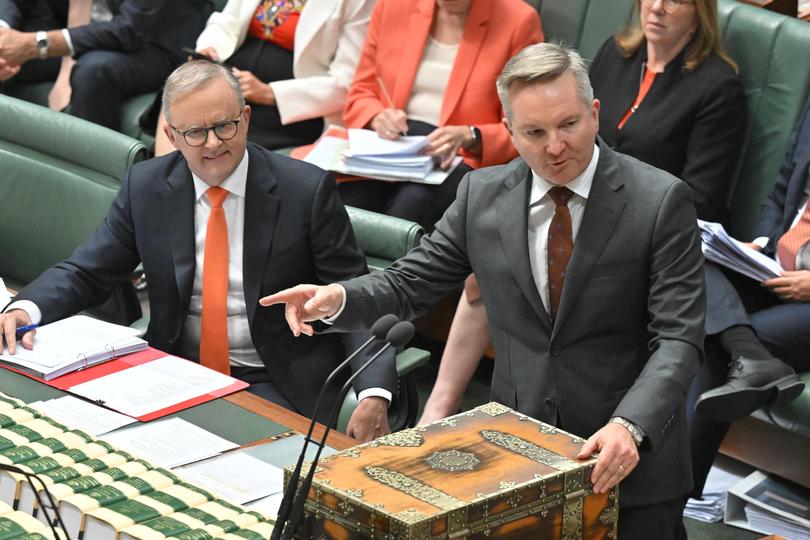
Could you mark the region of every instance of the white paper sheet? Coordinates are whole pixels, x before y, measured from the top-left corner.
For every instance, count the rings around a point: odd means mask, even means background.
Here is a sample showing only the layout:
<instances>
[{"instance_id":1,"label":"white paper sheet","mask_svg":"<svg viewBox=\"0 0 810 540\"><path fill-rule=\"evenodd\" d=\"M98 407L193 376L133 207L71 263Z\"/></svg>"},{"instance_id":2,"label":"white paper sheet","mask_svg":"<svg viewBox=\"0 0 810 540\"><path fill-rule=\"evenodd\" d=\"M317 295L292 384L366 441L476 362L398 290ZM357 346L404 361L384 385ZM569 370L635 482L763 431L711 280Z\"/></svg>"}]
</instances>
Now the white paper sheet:
<instances>
[{"instance_id":1,"label":"white paper sheet","mask_svg":"<svg viewBox=\"0 0 810 540\"><path fill-rule=\"evenodd\" d=\"M135 422L133 418L104 408L72 396L63 396L63 397L46 401L41 401L30 404L30 406L44 413L58 421L72 427L77 428L95 436L101 435Z\"/></svg>"},{"instance_id":2,"label":"white paper sheet","mask_svg":"<svg viewBox=\"0 0 810 540\"><path fill-rule=\"evenodd\" d=\"M380 138L375 131L366 129L348 129L348 136L349 140L348 151L354 155L381 156L386 155L400 155L417 154L428 145L427 136L403 136L395 140L389 140Z\"/></svg>"},{"instance_id":3,"label":"white paper sheet","mask_svg":"<svg viewBox=\"0 0 810 540\"><path fill-rule=\"evenodd\" d=\"M171 356L165 357L71 387L68 391L95 401L100 400L105 406L133 417L139 417L234 384L235 379L187 360Z\"/></svg>"},{"instance_id":4,"label":"white paper sheet","mask_svg":"<svg viewBox=\"0 0 810 540\"><path fill-rule=\"evenodd\" d=\"M175 471L181 476L215 493L229 501L238 504L243 504L253 501L281 492L283 488L283 470L247 454L242 451L234 451L215 458L181 468Z\"/></svg>"},{"instance_id":5,"label":"white paper sheet","mask_svg":"<svg viewBox=\"0 0 810 540\"><path fill-rule=\"evenodd\" d=\"M208 458L238 447L237 444L220 437L179 418L172 418L152 422L135 427L121 430L105 435L102 439L141 458L167 468L171 468Z\"/></svg>"}]
</instances>

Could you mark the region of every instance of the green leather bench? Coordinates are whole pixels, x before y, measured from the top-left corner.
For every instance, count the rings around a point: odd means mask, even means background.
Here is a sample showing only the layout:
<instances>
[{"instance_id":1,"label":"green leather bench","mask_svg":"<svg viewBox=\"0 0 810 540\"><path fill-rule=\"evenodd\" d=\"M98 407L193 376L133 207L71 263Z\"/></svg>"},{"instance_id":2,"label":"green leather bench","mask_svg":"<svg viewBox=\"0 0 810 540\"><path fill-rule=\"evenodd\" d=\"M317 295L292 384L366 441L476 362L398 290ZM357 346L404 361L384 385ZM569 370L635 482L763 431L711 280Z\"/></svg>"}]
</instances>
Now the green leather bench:
<instances>
[{"instance_id":1,"label":"green leather bench","mask_svg":"<svg viewBox=\"0 0 810 540\"><path fill-rule=\"evenodd\" d=\"M807 101L810 87L810 24L733 0L719 0L718 5L725 46L739 66L747 95L748 121L741 154L729 201L730 217L727 227L738 238L751 239L761 203L772 187L783 159L789 136ZM802 396L787 405L760 409L749 418L735 424L726 440L739 440L741 444L725 444L723 450L762 469L779 474L810 487L810 464L805 451L810 447L810 371L801 375L807 384ZM784 428L781 432L773 430L773 426ZM744 431L748 436L738 437Z\"/></svg>"},{"instance_id":2,"label":"green leather bench","mask_svg":"<svg viewBox=\"0 0 810 540\"><path fill-rule=\"evenodd\" d=\"M117 192L124 173L128 167L146 157L146 149L141 142L103 127L23 101L0 95L0 195L3 223L0 229L0 274L10 288L19 289L34 279L43 271L71 254L75 247L84 242L106 214ZM109 301L91 313L113 322L128 324L140 315L140 308L132 286L128 284L117 289Z\"/></svg>"}]
</instances>

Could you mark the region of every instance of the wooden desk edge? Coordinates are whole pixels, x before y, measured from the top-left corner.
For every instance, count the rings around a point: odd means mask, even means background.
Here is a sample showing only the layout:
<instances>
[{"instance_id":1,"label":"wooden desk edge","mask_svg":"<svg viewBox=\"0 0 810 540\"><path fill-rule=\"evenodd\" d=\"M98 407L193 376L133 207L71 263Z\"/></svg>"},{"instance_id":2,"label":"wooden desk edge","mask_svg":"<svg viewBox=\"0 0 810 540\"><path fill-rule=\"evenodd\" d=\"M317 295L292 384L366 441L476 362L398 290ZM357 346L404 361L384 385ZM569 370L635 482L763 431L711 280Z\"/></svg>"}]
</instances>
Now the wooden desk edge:
<instances>
[{"instance_id":1,"label":"wooden desk edge","mask_svg":"<svg viewBox=\"0 0 810 540\"><path fill-rule=\"evenodd\" d=\"M276 404L265 400L244 390L222 398L254 413L286 426L302 434L306 434L310 423L309 419ZM326 441L329 446L338 450L342 450L357 445L356 440L342 433L332 430ZM314 436L317 440L322 436L325 428L320 424L315 425Z\"/></svg>"}]
</instances>

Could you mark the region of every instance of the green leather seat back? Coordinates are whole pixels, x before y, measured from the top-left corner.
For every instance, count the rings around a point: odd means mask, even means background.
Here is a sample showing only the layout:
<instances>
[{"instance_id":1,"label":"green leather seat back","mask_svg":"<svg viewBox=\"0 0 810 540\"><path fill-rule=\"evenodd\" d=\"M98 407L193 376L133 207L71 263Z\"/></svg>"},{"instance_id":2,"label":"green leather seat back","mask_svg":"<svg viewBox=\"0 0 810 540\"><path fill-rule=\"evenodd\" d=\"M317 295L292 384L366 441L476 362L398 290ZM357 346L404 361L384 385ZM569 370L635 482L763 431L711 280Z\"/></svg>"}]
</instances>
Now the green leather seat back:
<instances>
[{"instance_id":1,"label":"green leather seat back","mask_svg":"<svg viewBox=\"0 0 810 540\"><path fill-rule=\"evenodd\" d=\"M557 42L577 48L586 59L590 59L607 38L625 25L629 19L633 4L633 0L542 0L539 11L541 16L546 41Z\"/></svg>"},{"instance_id":2,"label":"green leather seat back","mask_svg":"<svg viewBox=\"0 0 810 540\"><path fill-rule=\"evenodd\" d=\"M589 60L593 58L599 49L606 40L628 24L632 14L634 4L633 0L611 0L607 2L603 0L591 0L585 14L581 35L577 47L583 57Z\"/></svg>"},{"instance_id":3,"label":"green leather seat back","mask_svg":"<svg viewBox=\"0 0 810 540\"><path fill-rule=\"evenodd\" d=\"M384 269L397 259L409 252L419 241L424 232L423 228L417 224L409 221L357 208L346 206L358 245L367 257L367 261L370 271Z\"/></svg>"},{"instance_id":4,"label":"green leather seat back","mask_svg":"<svg viewBox=\"0 0 810 540\"><path fill-rule=\"evenodd\" d=\"M0 141L9 141L22 147L41 152L69 165L77 165L90 171L95 171L115 181L114 186L119 185L123 174L133 162L139 161L146 158L146 149L138 141L97 125L77 119L68 115L53 112L46 108L22 100L0 95Z\"/></svg>"},{"instance_id":5,"label":"green leather seat back","mask_svg":"<svg viewBox=\"0 0 810 540\"><path fill-rule=\"evenodd\" d=\"M790 133L806 102L810 83L810 26L805 22L732 0L718 0L720 23L727 51L738 64L747 94L748 118L747 127L730 202L729 228L734 236L747 240L751 238L762 201L772 187L785 152Z\"/></svg>"},{"instance_id":6,"label":"green leather seat back","mask_svg":"<svg viewBox=\"0 0 810 540\"><path fill-rule=\"evenodd\" d=\"M139 141L80 119L6 96L0 96L0 200L2 204L3 225L0 230L0 274L11 288L19 288L27 284L52 265L68 257L76 247L85 241L104 218L120 186L120 180L131 165L147 156L145 148ZM140 314L131 284L115 290L114 300L94 313L114 322L132 322L127 319Z\"/></svg>"}]
</instances>

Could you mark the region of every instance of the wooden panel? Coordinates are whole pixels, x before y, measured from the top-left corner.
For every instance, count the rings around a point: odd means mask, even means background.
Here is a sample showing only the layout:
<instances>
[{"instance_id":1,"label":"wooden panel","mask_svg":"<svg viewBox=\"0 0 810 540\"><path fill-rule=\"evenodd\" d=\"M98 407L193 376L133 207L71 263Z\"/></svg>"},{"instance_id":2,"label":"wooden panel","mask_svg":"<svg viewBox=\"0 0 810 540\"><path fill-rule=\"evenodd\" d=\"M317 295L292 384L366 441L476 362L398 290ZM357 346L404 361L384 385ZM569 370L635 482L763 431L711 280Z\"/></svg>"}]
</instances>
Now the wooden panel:
<instances>
[{"instance_id":1,"label":"wooden panel","mask_svg":"<svg viewBox=\"0 0 810 540\"><path fill-rule=\"evenodd\" d=\"M259 415L291 428L299 433L306 434L310 421L309 419L274 403L269 402L257 396L246 391L242 391L223 398L232 403ZM342 450L358 444L356 440L344 434L333 430L326 441L328 445L338 450ZM317 423L313 436L318 440L323 435L324 427Z\"/></svg>"},{"instance_id":2,"label":"wooden panel","mask_svg":"<svg viewBox=\"0 0 810 540\"><path fill-rule=\"evenodd\" d=\"M775 474L804 486L810 488L810 459L808 459L808 438L753 417L747 417L732 423L719 451L726 455L749 464L766 472Z\"/></svg>"}]
</instances>

